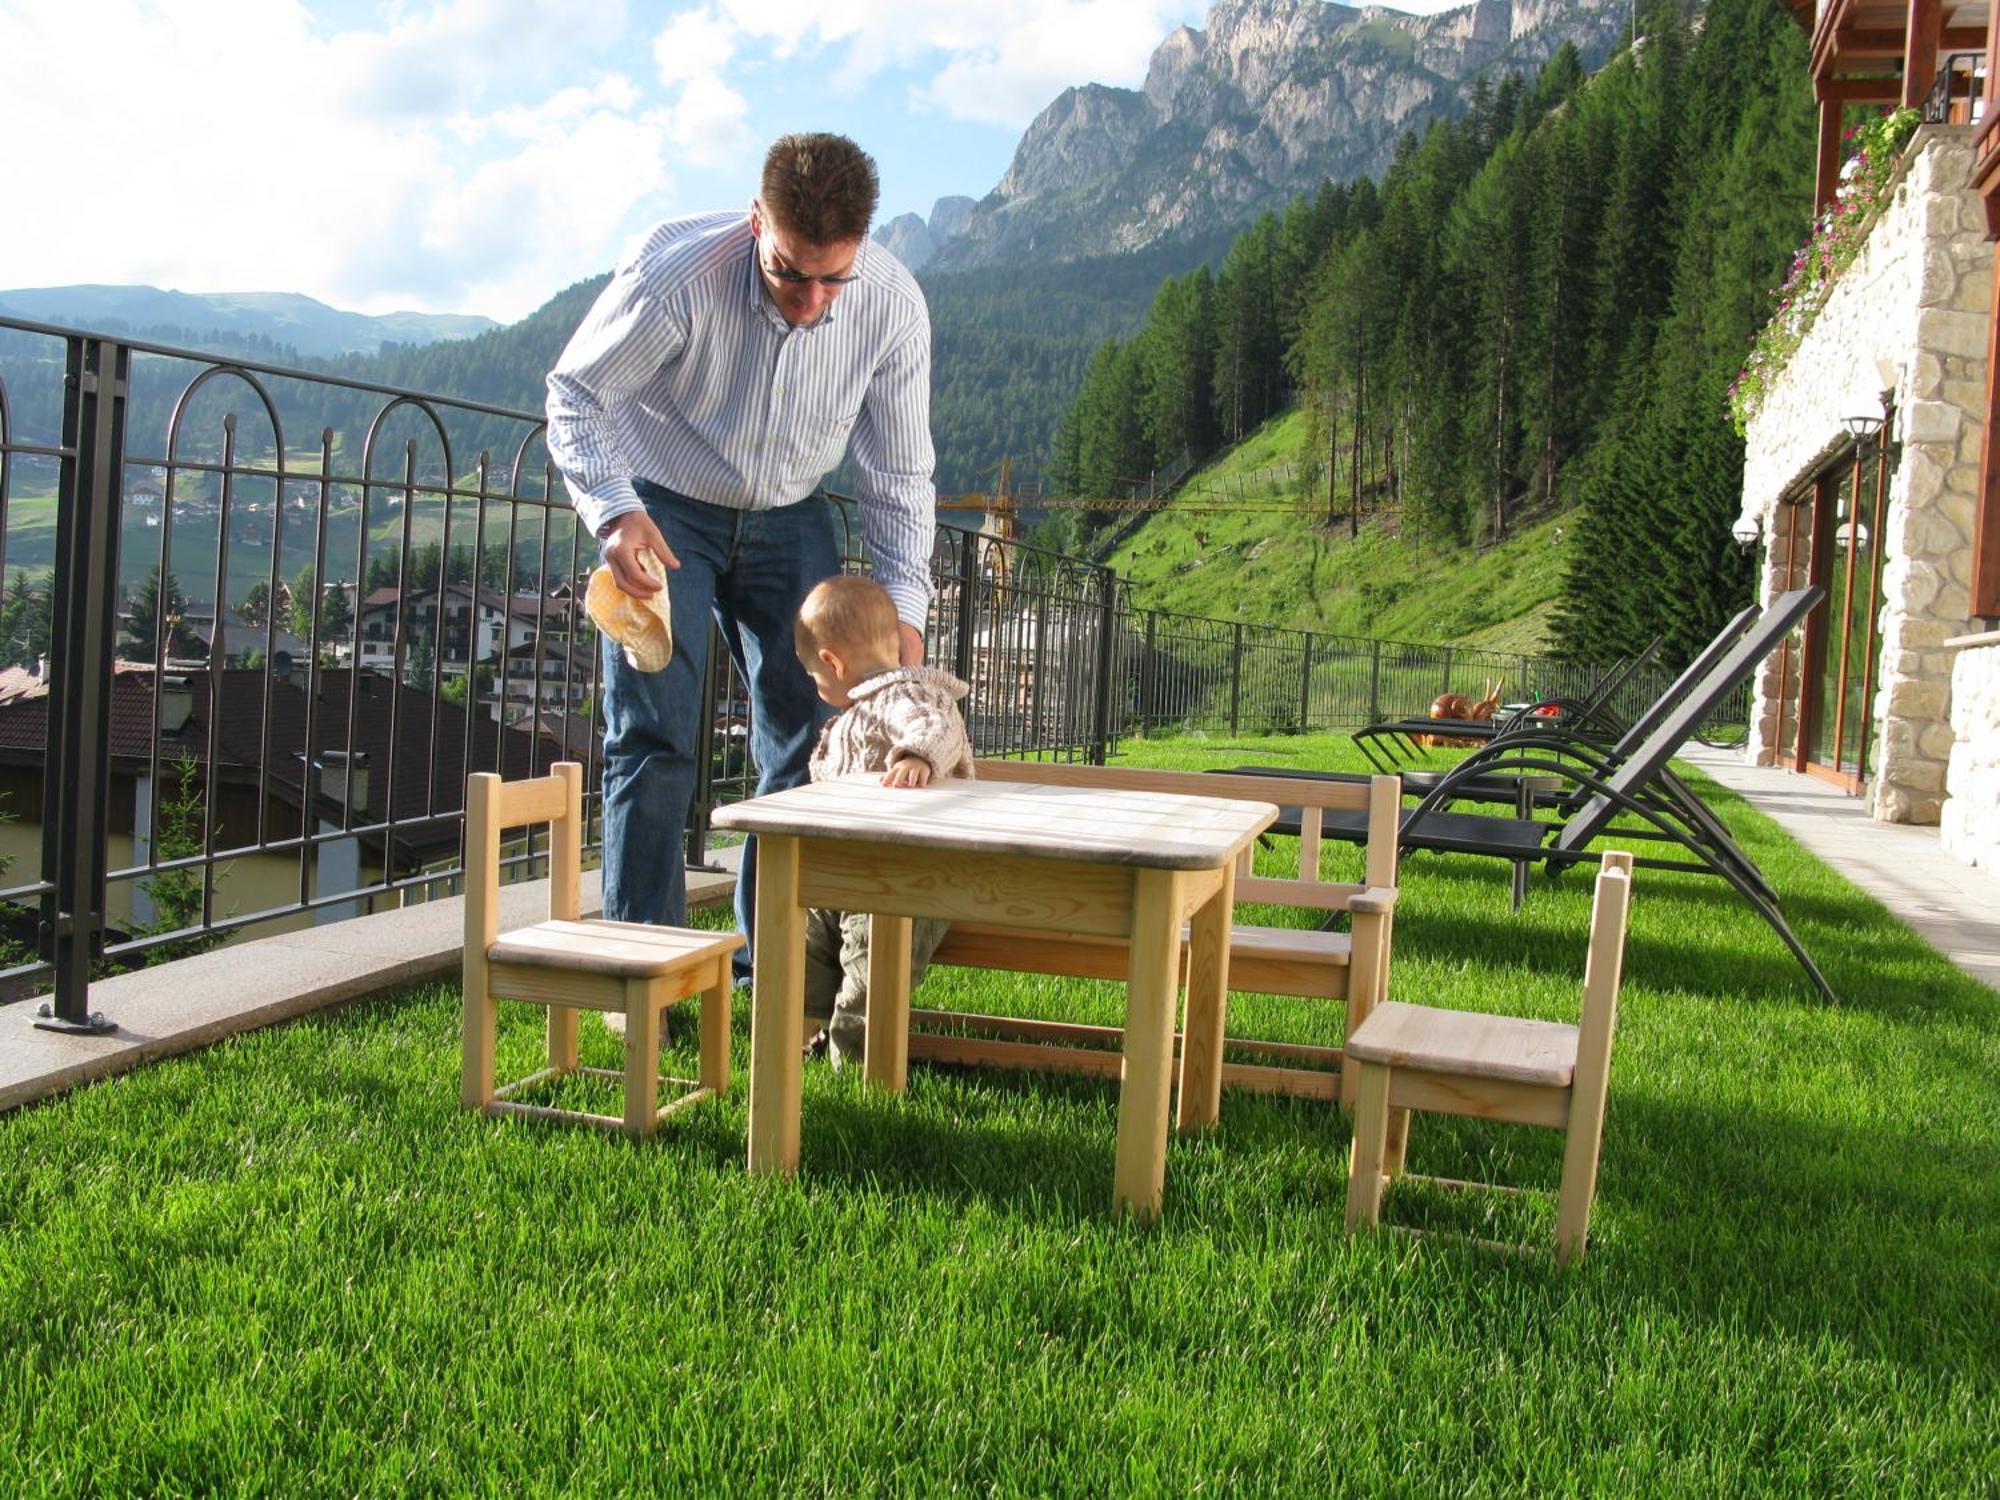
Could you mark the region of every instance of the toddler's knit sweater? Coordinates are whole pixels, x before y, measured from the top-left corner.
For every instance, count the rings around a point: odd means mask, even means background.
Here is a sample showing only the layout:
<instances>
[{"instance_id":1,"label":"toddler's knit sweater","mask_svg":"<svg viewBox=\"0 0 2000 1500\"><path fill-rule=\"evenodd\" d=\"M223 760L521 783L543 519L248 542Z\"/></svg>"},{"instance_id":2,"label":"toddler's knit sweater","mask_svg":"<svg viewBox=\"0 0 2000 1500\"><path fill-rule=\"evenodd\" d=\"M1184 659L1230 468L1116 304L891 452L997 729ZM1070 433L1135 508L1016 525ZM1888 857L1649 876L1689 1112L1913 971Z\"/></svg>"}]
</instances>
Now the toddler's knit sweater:
<instances>
[{"instance_id":1,"label":"toddler's knit sweater","mask_svg":"<svg viewBox=\"0 0 2000 1500\"><path fill-rule=\"evenodd\" d=\"M967 683L941 668L900 667L869 676L849 689L850 707L826 723L811 759L808 773L814 782L862 772L884 772L898 758L915 755L930 764L934 778L973 777L973 755L957 704L970 691Z\"/></svg>"}]
</instances>

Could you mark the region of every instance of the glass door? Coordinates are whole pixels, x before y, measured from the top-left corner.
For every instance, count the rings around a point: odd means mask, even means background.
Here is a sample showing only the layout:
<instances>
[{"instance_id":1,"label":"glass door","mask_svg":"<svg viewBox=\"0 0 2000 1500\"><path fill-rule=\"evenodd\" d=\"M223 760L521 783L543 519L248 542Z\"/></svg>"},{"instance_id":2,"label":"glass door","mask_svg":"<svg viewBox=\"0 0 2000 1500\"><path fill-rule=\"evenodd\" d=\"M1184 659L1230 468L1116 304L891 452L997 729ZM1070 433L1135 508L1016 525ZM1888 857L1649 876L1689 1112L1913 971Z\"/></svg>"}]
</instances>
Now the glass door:
<instances>
[{"instance_id":1,"label":"glass door","mask_svg":"<svg viewBox=\"0 0 2000 1500\"><path fill-rule=\"evenodd\" d=\"M1881 601L1882 524L1892 452L1884 432L1859 437L1851 446L1850 461L1821 472L1812 497L1810 578L1827 590L1826 603L1809 617L1805 633L1799 769L1832 780L1859 794L1867 784L1874 727L1872 713L1881 647L1877 623Z\"/></svg>"}]
</instances>

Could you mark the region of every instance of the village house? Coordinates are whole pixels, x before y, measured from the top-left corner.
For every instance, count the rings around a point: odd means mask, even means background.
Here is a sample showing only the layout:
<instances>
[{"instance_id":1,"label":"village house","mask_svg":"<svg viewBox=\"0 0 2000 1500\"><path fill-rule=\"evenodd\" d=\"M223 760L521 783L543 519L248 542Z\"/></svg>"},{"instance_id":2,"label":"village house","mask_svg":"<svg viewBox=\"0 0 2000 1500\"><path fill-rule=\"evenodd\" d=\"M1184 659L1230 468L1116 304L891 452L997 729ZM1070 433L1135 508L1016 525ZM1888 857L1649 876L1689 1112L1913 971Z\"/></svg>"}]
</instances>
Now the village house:
<instances>
[{"instance_id":1,"label":"village house","mask_svg":"<svg viewBox=\"0 0 2000 1500\"><path fill-rule=\"evenodd\" d=\"M575 717L550 715L513 729L374 671L268 674L260 668L155 673L149 664L121 662L115 674L109 719L111 778L107 810L108 920L120 933L139 933L159 919L146 874L163 813L180 795L182 766L191 767L203 791L197 802L212 825L178 831L211 842L220 857L213 908L220 921L284 911L302 901L417 880L427 869L456 867L467 766L526 777L565 757L598 764L589 725ZM0 669L0 809L12 817L0 826L0 867L13 870L12 885L40 869L49 683L29 668ZM270 933L402 904L402 891L381 890L358 900L270 918L257 931ZM309 814L312 842L298 842Z\"/></svg>"}]
</instances>

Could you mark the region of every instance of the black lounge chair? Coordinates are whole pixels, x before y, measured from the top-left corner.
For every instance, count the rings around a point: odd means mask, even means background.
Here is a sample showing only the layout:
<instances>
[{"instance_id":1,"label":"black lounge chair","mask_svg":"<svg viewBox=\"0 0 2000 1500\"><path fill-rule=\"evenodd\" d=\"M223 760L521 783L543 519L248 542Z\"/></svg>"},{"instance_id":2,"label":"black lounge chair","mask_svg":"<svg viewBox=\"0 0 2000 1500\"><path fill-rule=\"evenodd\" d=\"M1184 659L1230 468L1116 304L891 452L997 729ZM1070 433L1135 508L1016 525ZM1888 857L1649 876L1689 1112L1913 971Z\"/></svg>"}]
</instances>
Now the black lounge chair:
<instances>
[{"instance_id":1,"label":"black lounge chair","mask_svg":"<svg viewBox=\"0 0 2000 1500\"><path fill-rule=\"evenodd\" d=\"M1489 742L1524 734L1580 739L1588 746L1602 740L1602 753L1617 761L1626 758L1688 694L1700 691L1705 677L1762 613L1757 605L1744 608L1630 725L1621 725L1608 705L1611 695L1635 666L1649 659L1660 643L1659 637L1624 669L1612 674L1590 698L1569 706L1570 711L1555 720L1535 717L1530 709L1513 715L1495 730ZM1400 770L1404 795L1426 797L1451 778L1455 800L1517 806L1525 817L1530 806L1555 806L1572 793L1551 794L1524 788L1520 778L1490 775L1468 767L1486 753L1486 748L1446 771ZM1370 779L1367 773L1298 771L1286 767L1230 767L1231 773L1313 777L1356 782ZM1355 731L1358 744L1364 731Z\"/></svg>"},{"instance_id":2,"label":"black lounge chair","mask_svg":"<svg viewBox=\"0 0 2000 1500\"><path fill-rule=\"evenodd\" d=\"M1780 912L1777 892L1723 824L1669 769L1669 762L1716 705L1737 688L1825 596L1815 585L1780 596L1638 743L1619 756L1573 736L1525 732L1490 745L1443 778L1403 820L1400 849L1496 856L1514 862L1516 906L1527 869L1539 861L1553 878L1569 865L1597 857L1587 848L1623 816L1637 819L1641 826L1619 826L1616 837L1672 842L1692 858L1639 858L1642 866L1715 875L1727 881L1776 932L1824 996L1837 1003L1838 997ZM1457 792L1452 780L1461 773L1470 778L1491 775L1557 777L1573 789L1560 803L1567 815L1548 820L1445 811ZM1326 813L1322 821L1324 835L1354 841L1363 834L1348 814ZM1283 818L1272 832L1286 831Z\"/></svg>"},{"instance_id":3,"label":"black lounge chair","mask_svg":"<svg viewBox=\"0 0 2000 1500\"><path fill-rule=\"evenodd\" d=\"M1503 719L1485 720L1410 718L1377 722L1351 732L1355 743L1382 774L1409 774L1401 768L1421 756L1420 738L1445 735L1457 739L1489 740L1519 727L1545 721L1552 716L1539 711L1555 707L1559 712L1554 716L1566 725L1597 725L1615 735L1622 728L1608 710L1611 700L1628 679L1653 659L1664 642L1657 635L1640 653L1614 666L1583 699L1546 698L1524 705Z\"/></svg>"}]
</instances>

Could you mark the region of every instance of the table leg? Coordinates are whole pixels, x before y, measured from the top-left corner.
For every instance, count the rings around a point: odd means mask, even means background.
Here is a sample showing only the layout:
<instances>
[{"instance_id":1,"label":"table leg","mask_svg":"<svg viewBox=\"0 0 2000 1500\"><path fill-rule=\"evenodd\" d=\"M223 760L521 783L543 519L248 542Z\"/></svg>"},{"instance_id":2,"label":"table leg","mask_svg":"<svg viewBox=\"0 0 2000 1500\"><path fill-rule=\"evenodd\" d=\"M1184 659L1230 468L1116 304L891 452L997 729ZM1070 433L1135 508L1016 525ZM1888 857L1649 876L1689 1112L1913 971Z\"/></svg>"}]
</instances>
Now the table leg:
<instances>
[{"instance_id":1,"label":"table leg","mask_svg":"<svg viewBox=\"0 0 2000 1500\"><path fill-rule=\"evenodd\" d=\"M1223 869L1220 886L1193 916L1190 926L1186 1007L1177 1118L1178 1130L1184 1135L1216 1125L1219 1115L1226 1016L1228 963L1235 873L1233 867Z\"/></svg>"},{"instance_id":2,"label":"table leg","mask_svg":"<svg viewBox=\"0 0 2000 1500\"><path fill-rule=\"evenodd\" d=\"M651 1136L657 1128L660 1041L662 1007L655 992L656 981L646 978L632 978L624 981L625 1013L624 1123L627 1134L637 1139Z\"/></svg>"},{"instance_id":3,"label":"table leg","mask_svg":"<svg viewBox=\"0 0 2000 1500\"><path fill-rule=\"evenodd\" d=\"M870 1084L895 1094L906 1090L908 1062L912 925L911 918L878 913L870 916L867 1041L865 1047L865 1078Z\"/></svg>"},{"instance_id":4,"label":"table leg","mask_svg":"<svg viewBox=\"0 0 2000 1500\"><path fill-rule=\"evenodd\" d=\"M1113 1204L1129 1211L1143 1223L1158 1216L1163 1196L1174 1016L1179 964L1180 882L1175 871L1142 869L1135 872L1129 955L1127 1010L1124 1031L1124 1063L1119 1112Z\"/></svg>"},{"instance_id":5,"label":"table leg","mask_svg":"<svg viewBox=\"0 0 2000 1500\"><path fill-rule=\"evenodd\" d=\"M758 847L752 1011L752 1047L749 1100L748 1170L755 1174L793 1174L797 1169L799 1153L804 973L804 912L798 901L800 849L795 837L762 835Z\"/></svg>"}]
</instances>

